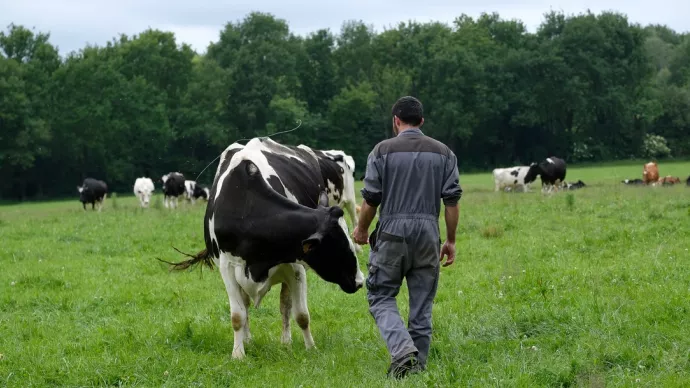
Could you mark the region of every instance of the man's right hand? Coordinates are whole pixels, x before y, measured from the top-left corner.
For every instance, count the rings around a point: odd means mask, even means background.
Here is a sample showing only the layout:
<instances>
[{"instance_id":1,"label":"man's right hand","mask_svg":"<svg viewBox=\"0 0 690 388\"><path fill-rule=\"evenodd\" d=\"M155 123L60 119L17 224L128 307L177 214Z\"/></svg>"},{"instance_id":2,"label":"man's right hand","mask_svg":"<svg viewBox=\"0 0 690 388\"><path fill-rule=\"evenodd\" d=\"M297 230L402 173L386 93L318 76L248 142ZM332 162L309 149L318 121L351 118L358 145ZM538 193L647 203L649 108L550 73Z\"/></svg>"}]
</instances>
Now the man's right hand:
<instances>
[{"instance_id":1,"label":"man's right hand","mask_svg":"<svg viewBox=\"0 0 690 388\"><path fill-rule=\"evenodd\" d=\"M455 242L446 241L443 245L441 250L441 254L440 261L443 262L445 256L446 257L446 261L443 265L444 268L453 264L456 256Z\"/></svg>"}]
</instances>

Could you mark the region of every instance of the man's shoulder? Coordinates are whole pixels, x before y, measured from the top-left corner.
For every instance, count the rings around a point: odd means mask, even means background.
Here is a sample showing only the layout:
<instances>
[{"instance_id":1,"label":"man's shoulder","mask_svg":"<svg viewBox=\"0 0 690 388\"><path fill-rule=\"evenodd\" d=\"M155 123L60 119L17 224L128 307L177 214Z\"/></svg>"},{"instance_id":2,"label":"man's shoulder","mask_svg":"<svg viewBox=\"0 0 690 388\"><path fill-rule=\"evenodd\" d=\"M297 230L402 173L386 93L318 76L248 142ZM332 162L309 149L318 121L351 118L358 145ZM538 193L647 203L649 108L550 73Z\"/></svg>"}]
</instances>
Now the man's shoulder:
<instances>
[{"instance_id":1,"label":"man's shoulder","mask_svg":"<svg viewBox=\"0 0 690 388\"><path fill-rule=\"evenodd\" d=\"M386 154L401 152L429 152L443 155L447 157L454 155L451 149L443 143L431 137L424 135L419 136L399 136L383 140L376 144L371 153L376 157L379 157Z\"/></svg>"}]
</instances>

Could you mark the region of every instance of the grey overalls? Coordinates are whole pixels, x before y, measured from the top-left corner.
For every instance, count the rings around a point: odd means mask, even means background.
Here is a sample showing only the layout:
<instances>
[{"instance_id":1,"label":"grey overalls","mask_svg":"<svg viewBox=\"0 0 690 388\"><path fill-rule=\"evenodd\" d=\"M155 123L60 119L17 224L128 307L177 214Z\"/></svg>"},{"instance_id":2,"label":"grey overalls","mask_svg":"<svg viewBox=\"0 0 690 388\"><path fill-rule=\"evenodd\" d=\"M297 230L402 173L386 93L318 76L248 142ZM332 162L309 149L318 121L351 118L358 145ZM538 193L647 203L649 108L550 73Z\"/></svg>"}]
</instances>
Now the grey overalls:
<instances>
[{"instance_id":1,"label":"grey overalls","mask_svg":"<svg viewBox=\"0 0 690 388\"><path fill-rule=\"evenodd\" d=\"M368 157L364 186L361 192L368 205L379 206L379 219L376 228L370 236L369 273L367 283L370 311L386 344L393 361L412 352L418 352L417 358L421 366L425 367L430 345L432 330L432 304L436 293L440 266L440 238L438 221L442 198L445 205L456 205L462 192L459 182L456 156L447 146L425 135L418 129L409 129L392 138L378 143ZM404 277L407 282L410 302L408 327L406 330L395 301Z\"/></svg>"}]
</instances>

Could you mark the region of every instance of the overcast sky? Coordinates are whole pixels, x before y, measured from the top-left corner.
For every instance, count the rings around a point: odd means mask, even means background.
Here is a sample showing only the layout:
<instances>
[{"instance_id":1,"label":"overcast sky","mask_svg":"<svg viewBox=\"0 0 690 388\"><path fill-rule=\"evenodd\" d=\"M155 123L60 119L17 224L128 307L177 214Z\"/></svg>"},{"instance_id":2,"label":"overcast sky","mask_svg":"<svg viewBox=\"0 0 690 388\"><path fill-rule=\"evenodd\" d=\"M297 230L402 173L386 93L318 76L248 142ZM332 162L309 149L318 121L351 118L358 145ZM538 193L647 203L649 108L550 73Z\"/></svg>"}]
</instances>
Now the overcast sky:
<instances>
[{"instance_id":1,"label":"overcast sky","mask_svg":"<svg viewBox=\"0 0 690 388\"><path fill-rule=\"evenodd\" d=\"M349 1L303 0L288 3L280 0L195 0L191 1L173 0L113 0L109 1L91 0L0 0L0 28L5 29L11 22L51 34L51 42L58 46L61 54L82 48L88 43L102 45L121 33L131 35L139 33L149 27L174 32L178 41L189 43L197 52L204 52L209 43L217 40L219 32L228 21L239 21L252 11L268 12L287 21L292 31L298 34L306 34L321 28L328 28L337 33L345 20L361 20L374 26L378 32L401 21L416 20L421 22L440 21L448 23L463 13L475 17L484 12L498 12L504 19L521 19L530 31L535 31L542 20L543 14L552 10L575 14L589 10L598 13L609 9L625 13L631 21L642 24L665 24L679 32L690 31L690 0L627 1L621 0L399 0L353 0Z\"/></svg>"}]
</instances>

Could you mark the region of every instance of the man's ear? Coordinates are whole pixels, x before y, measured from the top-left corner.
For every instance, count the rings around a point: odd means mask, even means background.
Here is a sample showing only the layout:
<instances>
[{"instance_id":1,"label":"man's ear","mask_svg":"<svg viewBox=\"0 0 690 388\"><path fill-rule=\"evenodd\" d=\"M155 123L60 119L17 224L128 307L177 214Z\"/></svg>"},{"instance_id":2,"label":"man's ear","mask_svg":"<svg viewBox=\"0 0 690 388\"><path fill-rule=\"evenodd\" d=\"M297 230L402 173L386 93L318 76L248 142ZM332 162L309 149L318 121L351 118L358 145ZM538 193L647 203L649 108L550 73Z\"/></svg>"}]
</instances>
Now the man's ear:
<instances>
[{"instance_id":1,"label":"man's ear","mask_svg":"<svg viewBox=\"0 0 690 388\"><path fill-rule=\"evenodd\" d=\"M322 234L317 232L312 235L308 238L302 241L303 253L307 253L311 251L320 244L321 241L323 237Z\"/></svg>"}]
</instances>

